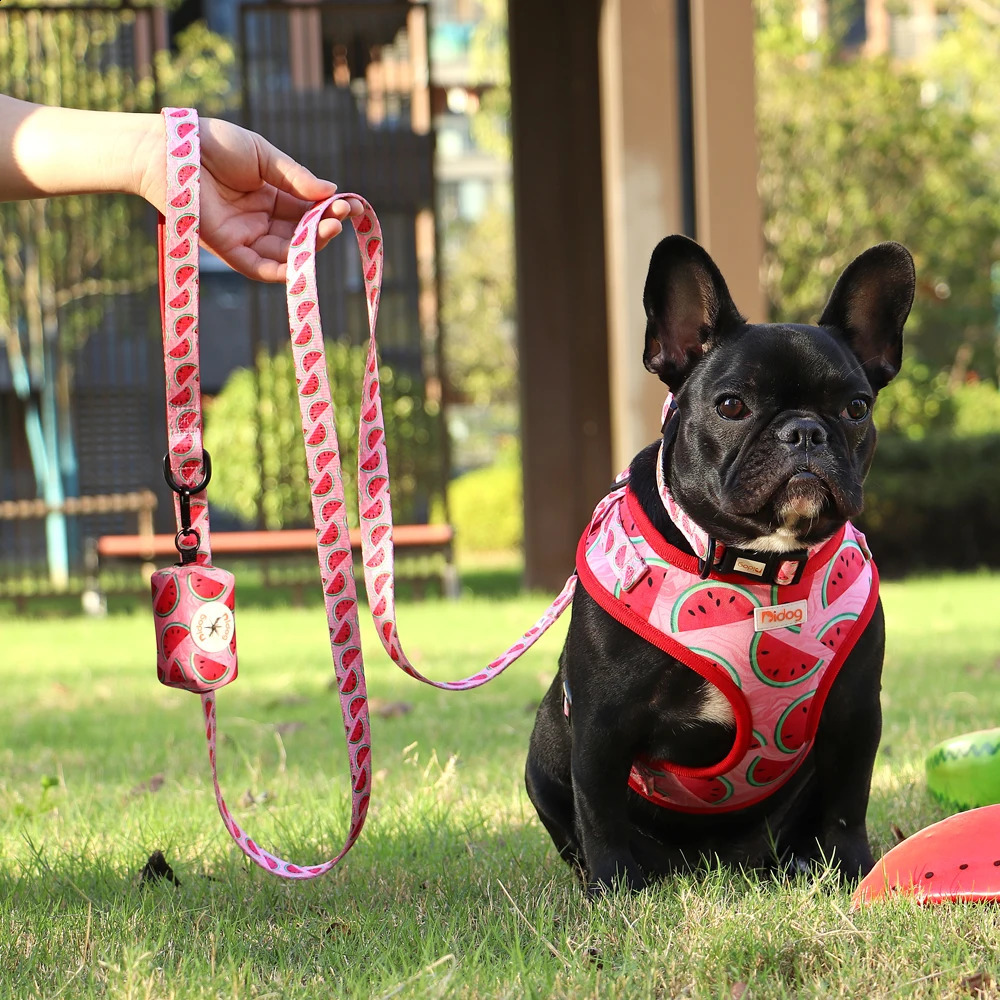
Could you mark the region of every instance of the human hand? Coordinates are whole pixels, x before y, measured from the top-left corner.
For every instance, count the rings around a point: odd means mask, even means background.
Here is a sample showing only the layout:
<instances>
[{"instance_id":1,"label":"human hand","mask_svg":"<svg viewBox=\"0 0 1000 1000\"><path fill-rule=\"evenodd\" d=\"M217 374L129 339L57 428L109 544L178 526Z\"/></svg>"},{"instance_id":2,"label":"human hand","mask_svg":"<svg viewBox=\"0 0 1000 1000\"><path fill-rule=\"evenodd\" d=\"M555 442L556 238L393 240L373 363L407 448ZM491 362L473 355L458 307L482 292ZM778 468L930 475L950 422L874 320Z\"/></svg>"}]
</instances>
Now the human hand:
<instances>
[{"instance_id":1,"label":"human hand","mask_svg":"<svg viewBox=\"0 0 1000 1000\"><path fill-rule=\"evenodd\" d=\"M200 236L202 244L235 270L253 279L277 283L285 280L287 251L298 222L312 204L329 197L338 190L332 182L316 178L311 172L257 134L220 119L204 118L200 120L201 160L201 213ZM138 192L162 213L165 206L165 160L162 128L139 147L137 155ZM337 200L328 209L318 229L318 249L341 232L343 219L363 213L360 202Z\"/></svg>"}]
</instances>

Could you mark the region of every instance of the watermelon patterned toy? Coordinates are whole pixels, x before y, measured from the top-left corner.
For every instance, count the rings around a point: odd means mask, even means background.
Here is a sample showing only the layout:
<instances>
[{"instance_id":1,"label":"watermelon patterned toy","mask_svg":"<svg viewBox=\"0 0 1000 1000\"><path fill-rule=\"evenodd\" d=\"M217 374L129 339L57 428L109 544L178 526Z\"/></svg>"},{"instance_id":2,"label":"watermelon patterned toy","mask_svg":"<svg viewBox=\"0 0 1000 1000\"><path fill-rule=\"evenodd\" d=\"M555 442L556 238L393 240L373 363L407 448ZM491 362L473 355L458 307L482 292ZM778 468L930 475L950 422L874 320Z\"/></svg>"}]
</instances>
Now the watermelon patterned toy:
<instances>
[{"instance_id":1,"label":"watermelon patterned toy","mask_svg":"<svg viewBox=\"0 0 1000 1000\"><path fill-rule=\"evenodd\" d=\"M942 742L931 751L926 760L926 770L928 789L939 802L955 810L966 810L1000 803L1000 727L965 734Z\"/></svg>"},{"instance_id":2,"label":"watermelon patterned toy","mask_svg":"<svg viewBox=\"0 0 1000 1000\"><path fill-rule=\"evenodd\" d=\"M860 883L852 899L854 908L894 894L912 895L920 904L949 901L990 902L1000 901L1000 805L994 805L957 814L924 829L901 843L887 853Z\"/></svg>"}]
</instances>

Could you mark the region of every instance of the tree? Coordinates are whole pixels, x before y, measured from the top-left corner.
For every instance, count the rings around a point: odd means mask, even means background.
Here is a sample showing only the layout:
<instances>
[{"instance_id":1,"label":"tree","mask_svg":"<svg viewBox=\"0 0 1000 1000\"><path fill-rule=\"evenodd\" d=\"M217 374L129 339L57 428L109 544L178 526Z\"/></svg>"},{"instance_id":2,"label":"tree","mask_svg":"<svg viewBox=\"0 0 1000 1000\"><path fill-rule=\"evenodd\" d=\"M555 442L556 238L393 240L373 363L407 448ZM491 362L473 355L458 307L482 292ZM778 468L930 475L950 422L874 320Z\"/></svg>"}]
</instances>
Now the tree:
<instances>
[{"instance_id":1,"label":"tree","mask_svg":"<svg viewBox=\"0 0 1000 1000\"><path fill-rule=\"evenodd\" d=\"M470 40L470 64L478 84L486 86L481 99L479 108L472 121L472 135L480 149L508 161L511 157L510 121L511 111L509 53L507 30L507 0L482 0L482 17L477 21Z\"/></svg>"},{"instance_id":2,"label":"tree","mask_svg":"<svg viewBox=\"0 0 1000 1000\"><path fill-rule=\"evenodd\" d=\"M213 458L213 502L250 523L260 518L261 526L272 530L309 522L311 498L307 466L303 459L301 425L293 359L287 345L272 355L262 351L256 359L255 369L238 369L231 374L221 392L207 405L205 439ZM427 476L441 456L437 403L424 397L418 380L383 363L378 367L395 519L399 522L422 522L435 499L427 490L426 482L440 482L440 476ZM347 515L351 526L358 526L357 482L358 414L368 346L339 342L326 344L325 351L344 480Z\"/></svg>"},{"instance_id":3,"label":"tree","mask_svg":"<svg viewBox=\"0 0 1000 1000\"><path fill-rule=\"evenodd\" d=\"M514 330L515 293L510 214L494 204L474 223L452 232L445 249L442 318L445 328L454 333L448 343L445 367L451 397L482 406L515 402L517 397L517 355Z\"/></svg>"},{"instance_id":4,"label":"tree","mask_svg":"<svg viewBox=\"0 0 1000 1000\"><path fill-rule=\"evenodd\" d=\"M935 82L929 65L899 65L885 58L846 58L828 36L808 44L796 30L786 2L763 0L758 5L758 125L761 162L760 185L765 221L764 281L773 315L789 321L815 321L840 269L857 253L873 243L892 238L909 246L917 264L918 290L908 334L908 350L934 370L962 366L991 374L996 370L993 348L996 319L989 268L1000 250L1000 174L996 169L996 131L989 140L985 118L970 101L951 98Z\"/></svg>"}]
</instances>

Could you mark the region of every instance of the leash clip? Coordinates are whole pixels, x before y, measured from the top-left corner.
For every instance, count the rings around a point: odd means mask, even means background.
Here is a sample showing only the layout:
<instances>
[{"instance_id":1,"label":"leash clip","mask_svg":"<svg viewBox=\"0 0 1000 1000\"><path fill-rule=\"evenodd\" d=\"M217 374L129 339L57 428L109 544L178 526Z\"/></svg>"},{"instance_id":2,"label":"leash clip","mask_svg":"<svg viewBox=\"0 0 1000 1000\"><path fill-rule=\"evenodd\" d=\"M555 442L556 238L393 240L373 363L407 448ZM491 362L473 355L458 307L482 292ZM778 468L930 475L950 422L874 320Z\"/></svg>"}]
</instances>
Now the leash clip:
<instances>
[{"instance_id":1,"label":"leash clip","mask_svg":"<svg viewBox=\"0 0 1000 1000\"><path fill-rule=\"evenodd\" d=\"M203 475L201 481L195 485L179 484L176 480L171 469L169 451L163 455L163 472L166 483L179 497L180 519L181 527L175 536L175 546L181 559L181 565L195 564L200 543L200 533L192 527L191 514L191 500L192 496L203 491L211 480L212 470L210 453L203 449Z\"/></svg>"}]
</instances>

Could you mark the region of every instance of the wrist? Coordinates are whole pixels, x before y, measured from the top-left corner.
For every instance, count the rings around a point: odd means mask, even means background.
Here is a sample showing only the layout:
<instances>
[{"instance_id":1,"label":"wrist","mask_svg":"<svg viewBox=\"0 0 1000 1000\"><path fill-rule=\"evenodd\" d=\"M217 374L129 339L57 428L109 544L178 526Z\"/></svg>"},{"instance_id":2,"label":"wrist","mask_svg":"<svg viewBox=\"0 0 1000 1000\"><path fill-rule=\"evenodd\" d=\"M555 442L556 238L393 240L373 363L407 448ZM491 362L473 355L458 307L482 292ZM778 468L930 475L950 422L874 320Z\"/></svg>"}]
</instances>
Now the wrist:
<instances>
[{"instance_id":1,"label":"wrist","mask_svg":"<svg viewBox=\"0 0 1000 1000\"><path fill-rule=\"evenodd\" d=\"M12 197L43 197L82 193L117 192L144 195L155 190L156 167L163 175L163 126L159 115L90 111L25 104L7 99L0 110L10 124L10 146L15 174L11 193Z\"/></svg>"},{"instance_id":2,"label":"wrist","mask_svg":"<svg viewBox=\"0 0 1000 1000\"><path fill-rule=\"evenodd\" d=\"M126 148L122 151L128 154L131 167L128 192L144 198L162 214L165 208L166 176L166 139L163 119L160 114L148 114L139 116L132 115L128 118L142 118L141 122L135 122L132 134L122 137Z\"/></svg>"}]
</instances>

